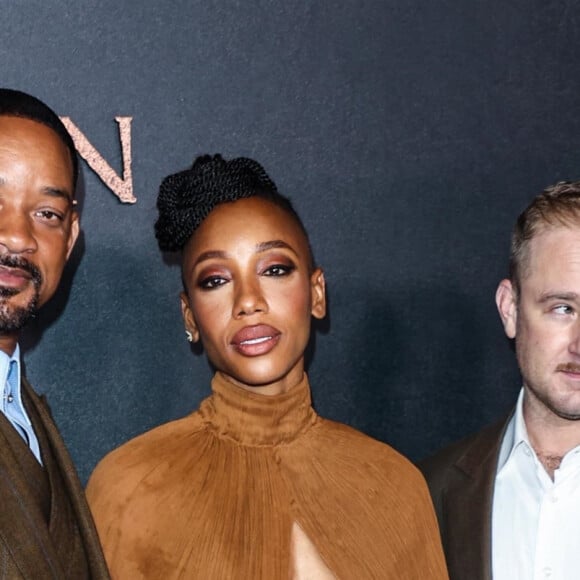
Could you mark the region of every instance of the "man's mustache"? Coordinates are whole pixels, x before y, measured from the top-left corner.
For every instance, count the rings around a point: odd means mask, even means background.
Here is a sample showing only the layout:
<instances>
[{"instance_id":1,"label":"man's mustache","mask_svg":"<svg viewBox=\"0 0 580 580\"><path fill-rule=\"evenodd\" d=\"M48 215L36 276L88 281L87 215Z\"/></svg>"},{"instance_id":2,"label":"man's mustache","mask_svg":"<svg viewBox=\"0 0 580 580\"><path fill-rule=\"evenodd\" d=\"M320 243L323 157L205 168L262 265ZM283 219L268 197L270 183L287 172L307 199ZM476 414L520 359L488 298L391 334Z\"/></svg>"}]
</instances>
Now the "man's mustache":
<instances>
[{"instance_id":1,"label":"man's mustache","mask_svg":"<svg viewBox=\"0 0 580 580\"><path fill-rule=\"evenodd\" d=\"M580 365L573 363L566 363L564 364L559 364L556 369L556 371L568 372L575 373L580 373Z\"/></svg>"},{"instance_id":2,"label":"man's mustache","mask_svg":"<svg viewBox=\"0 0 580 580\"><path fill-rule=\"evenodd\" d=\"M25 258L8 255L0 255L0 266L4 266L10 268L17 268L26 272L29 274L34 285L38 289L42 282L42 275L39 269L32 263Z\"/></svg>"}]
</instances>

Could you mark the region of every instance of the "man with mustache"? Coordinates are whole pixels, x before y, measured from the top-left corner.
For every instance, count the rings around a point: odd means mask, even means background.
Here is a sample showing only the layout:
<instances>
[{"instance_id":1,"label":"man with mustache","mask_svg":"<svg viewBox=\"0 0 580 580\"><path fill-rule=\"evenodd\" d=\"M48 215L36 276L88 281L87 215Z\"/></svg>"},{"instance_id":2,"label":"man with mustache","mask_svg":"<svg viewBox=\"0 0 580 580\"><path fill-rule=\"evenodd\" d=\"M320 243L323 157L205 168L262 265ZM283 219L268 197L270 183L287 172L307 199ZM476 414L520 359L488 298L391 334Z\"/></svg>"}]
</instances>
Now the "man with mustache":
<instances>
[{"instance_id":1,"label":"man with mustache","mask_svg":"<svg viewBox=\"0 0 580 580\"><path fill-rule=\"evenodd\" d=\"M79 232L78 216L74 208L74 194L78 172L78 161L72 140L56 114L42 102L27 94L7 89L0 90L0 577L13 579L58 580L105 579L109 578L91 516L72 462L44 401L36 395L21 373L18 340L20 330L54 294Z\"/></svg>"},{"instance_id":2,"label":"man with mustache","mask_svg":"<svg viewBox=\"0 0 580 580\"><path fill-rule=\"evenodd\" d=\"M555 578L562 580L578 579L580 567L580 409L580 183L560 182L538 195L518 218L512 237L509 278L501 281L496 292L496 303L507 337L513 339L523 383L515 409L507 418L448 448L422 463L421 467L428 481L437 511L451 580L501 580Z\"/></svg>"}]
</instances>

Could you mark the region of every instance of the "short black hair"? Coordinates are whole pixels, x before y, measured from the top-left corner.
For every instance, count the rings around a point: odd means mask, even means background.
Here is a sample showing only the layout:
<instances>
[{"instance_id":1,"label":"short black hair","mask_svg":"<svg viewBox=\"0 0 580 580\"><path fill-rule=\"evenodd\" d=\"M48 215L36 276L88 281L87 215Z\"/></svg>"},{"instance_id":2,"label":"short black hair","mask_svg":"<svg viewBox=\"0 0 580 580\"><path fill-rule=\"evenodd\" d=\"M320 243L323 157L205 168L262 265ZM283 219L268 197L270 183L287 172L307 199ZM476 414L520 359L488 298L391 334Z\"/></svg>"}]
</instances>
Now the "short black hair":
<instances>
[{"instance_id":1,"label":"short black hair","mask_svg":"<svg viewBox=\"0 0 580 580\"><path fill-rule=\"evenodd\" d=\"M51 129L58 135L69 151L73 168L73 186L76 187L78 176L78 156L72 138L56 113L44 103L35 97L21 91L5 88L0 88L0 116L10 116L23 118L40 123Z\"/></svg>"},{"instance_id":2,"label":"short black hair","mask_svg":"<svg viewBox=\"0 0 580 580\"><path fill-rule=\"evenodd\" d=\"M308 236L302 221L288 198L279 193L276 185L259 163L246 157L242 157L226 160L219 154L198 156L189 169L168 176L161 182L157 202L159 217L155 224L155 232L161 251L181 251L196 229L217 205L251 197L261 197L282 208L296 221L306 238L310 255L311 267L313 267L313 258Z\"/></svg>"}]
</instances>

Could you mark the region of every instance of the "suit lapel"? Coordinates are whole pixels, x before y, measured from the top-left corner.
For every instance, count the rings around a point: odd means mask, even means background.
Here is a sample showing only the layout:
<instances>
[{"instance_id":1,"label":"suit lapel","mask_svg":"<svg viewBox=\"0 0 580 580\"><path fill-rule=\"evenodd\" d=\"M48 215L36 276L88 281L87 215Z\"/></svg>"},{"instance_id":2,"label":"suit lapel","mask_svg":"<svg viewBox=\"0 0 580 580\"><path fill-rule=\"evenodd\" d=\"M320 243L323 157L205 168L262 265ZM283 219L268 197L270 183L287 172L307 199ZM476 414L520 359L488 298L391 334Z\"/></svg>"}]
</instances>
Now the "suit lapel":
<instances>
[{"instance_id":1,"label":"suit lapel","mask_svg":"<svg viewBox=\"0 0 580 580\"><path fill-rule=\"evenodd\" d=\"M62 578L62 570L49 535L47 524L37 502L31 493L28 484L24 479L17 459L7 441L3 441L0 447L0 512L0 539L11 556L14 563L24 578ZM2 420L7 421L3 416Z\"/></svg>"},{"instance_id":2,"label":"suit lapel","mask_svg":"<svg viewBox=\"0 0 580 580\"><path fill-rule=\"evenodd\" d=\"M102 579L109 578L108 572L95 526L86 501L83 488L78 477L76 470L59 432L55 425L48 407L43 397L39 397L24 378L21 387L26 390L29 399L34 406L44 426L47 438L51 448L56 467L60 472L64 486L64 492L69 498L82 538L92 577Z\"/></svg>"},{"instance_id":3,"label":"suit lapel","mask_svg":"<svg viewBox=\"0 0 580 580\"><path fill-rule=\"evenodd\" d=\"M499 452L509 417L508 418L482 431L472 444L456 462L454 468L460 472L460 476L452 480L443 492L443 511L445 519L443 524L448 543L447 550L449 569L458 571L457 578L473 580L491 580L491 538L492 528L491 524L494 484Z\"/></svg>"}]
</instances>

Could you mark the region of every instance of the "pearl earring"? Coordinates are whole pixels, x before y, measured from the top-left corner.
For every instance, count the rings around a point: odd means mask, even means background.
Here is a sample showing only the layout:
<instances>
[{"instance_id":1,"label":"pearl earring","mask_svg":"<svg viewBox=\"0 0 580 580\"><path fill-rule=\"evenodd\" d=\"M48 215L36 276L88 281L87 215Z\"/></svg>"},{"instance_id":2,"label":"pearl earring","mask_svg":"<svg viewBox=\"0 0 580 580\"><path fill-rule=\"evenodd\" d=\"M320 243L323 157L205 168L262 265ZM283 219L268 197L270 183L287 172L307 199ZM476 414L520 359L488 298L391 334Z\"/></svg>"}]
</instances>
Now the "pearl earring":
<instances>
[{"instance_id":1,"label":"pearl earring","mask_svg":"<svg viewBox=\"0 0 580 580\"><path fill-rule=\"evenodd\" d=\"M188 330L185 331L186 337L188 342L192 343L194 340L193 338L193 334Z\"/></svg>"}]
</instances>

